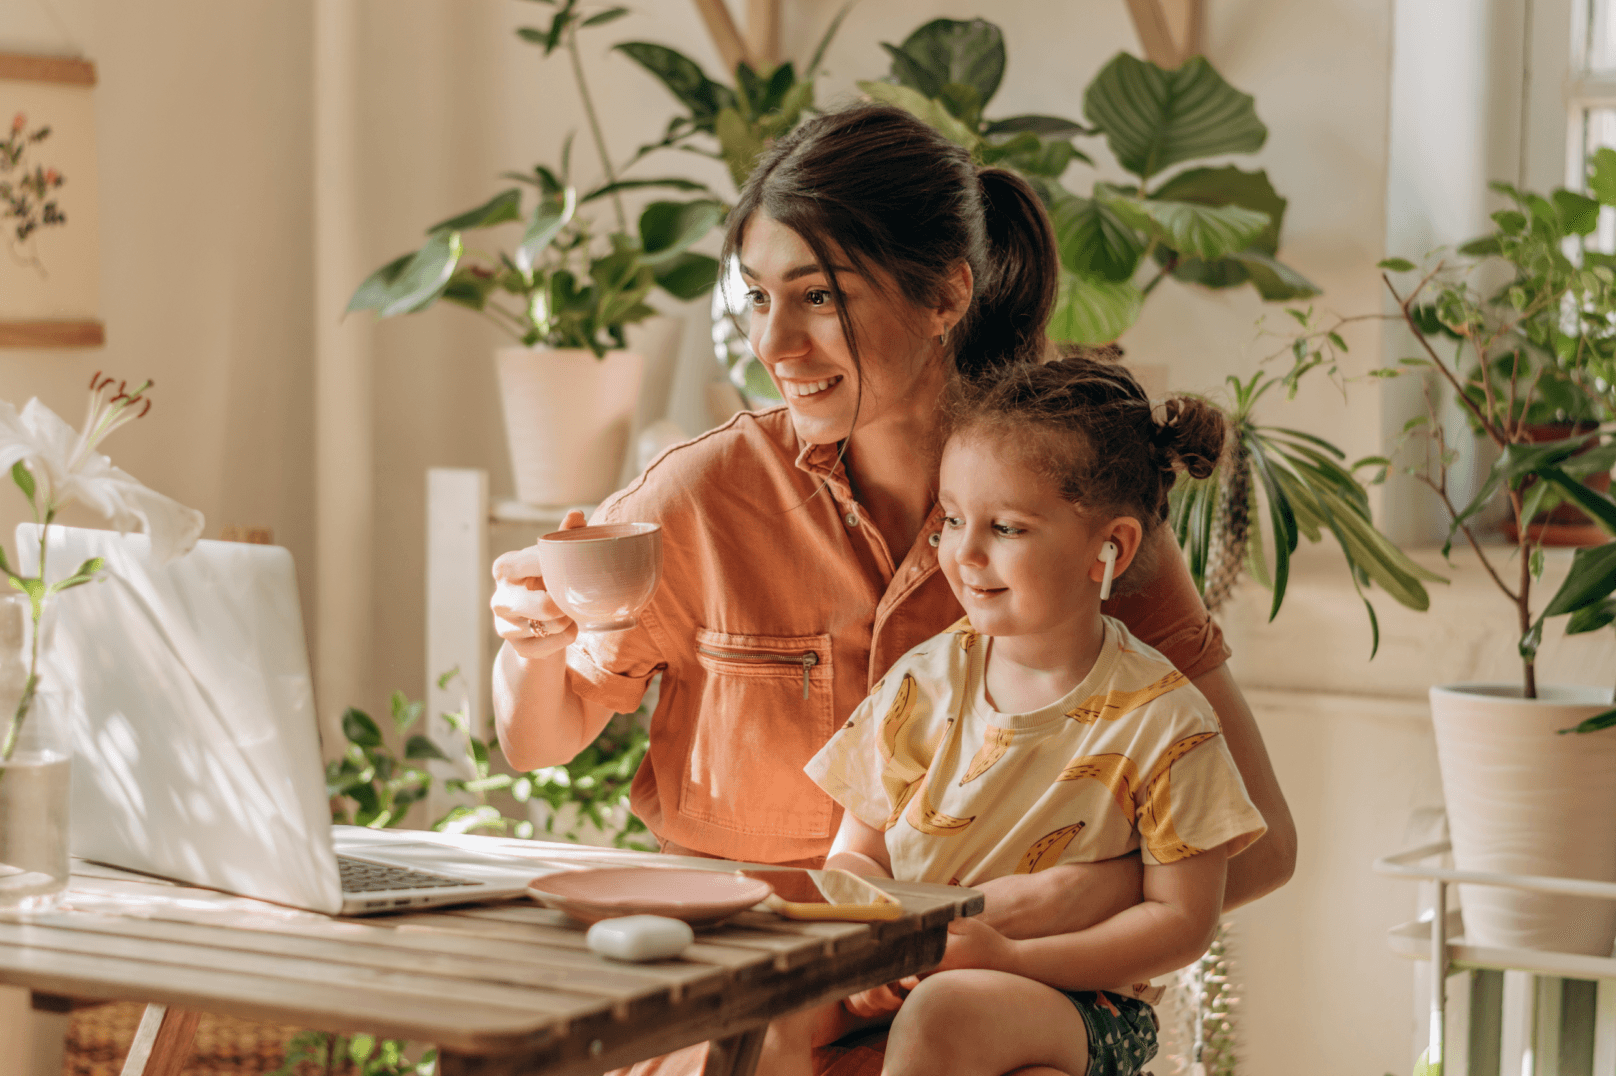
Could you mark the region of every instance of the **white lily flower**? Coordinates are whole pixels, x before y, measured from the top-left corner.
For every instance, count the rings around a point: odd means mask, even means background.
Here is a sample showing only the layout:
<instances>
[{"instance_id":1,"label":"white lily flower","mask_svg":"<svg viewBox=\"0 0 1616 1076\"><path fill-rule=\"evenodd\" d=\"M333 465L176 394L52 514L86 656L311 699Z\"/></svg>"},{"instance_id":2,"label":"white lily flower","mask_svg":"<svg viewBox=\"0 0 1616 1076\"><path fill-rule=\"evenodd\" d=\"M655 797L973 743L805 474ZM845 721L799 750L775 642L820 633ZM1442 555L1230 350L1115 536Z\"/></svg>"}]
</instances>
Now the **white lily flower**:
<instances>
[{"instance_id":1,"label":"white lily flower","mask_svg":"<svg viewBox=\"0 0 1616 1076\"><path fill-rule=\"evenodd\" d=\"M38 488L39 502L49 514L68 503L81 502L101 514L119 531L143 530L151 536L153 556L164 563L192 549L204 527L204 515L148 488L96 450L100 442L115 429L145 412L130 405L139 400L139 391L132 399L121 391L109 395L110 378L93 392L84 430L76 431L36 398L29 400L20 414L10 403L0 400L0 474L8 474L19 459L28 468Z\"/></svg>"}]
</instances>

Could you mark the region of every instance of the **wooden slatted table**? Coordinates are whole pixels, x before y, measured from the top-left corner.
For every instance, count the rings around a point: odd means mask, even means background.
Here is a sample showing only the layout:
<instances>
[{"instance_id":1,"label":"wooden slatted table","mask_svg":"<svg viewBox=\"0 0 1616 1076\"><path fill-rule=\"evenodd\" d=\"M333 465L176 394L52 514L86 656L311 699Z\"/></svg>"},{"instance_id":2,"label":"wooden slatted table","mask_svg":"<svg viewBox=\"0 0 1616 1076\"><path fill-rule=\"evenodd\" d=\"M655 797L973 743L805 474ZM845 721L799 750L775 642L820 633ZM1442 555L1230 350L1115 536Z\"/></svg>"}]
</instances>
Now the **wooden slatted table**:
<instances>
[{"instance_id":1,"label":"wooden slatted table","mask_svg":"<svg viewBox=\"0 0 1616 1076\"><path fill-rule=\"evenodd\" d=\"M60 1007L64 1000L143 1000L151 1005L136 1044L148 1075L180 1070L199 1010L347 1034L358 1032L438 1044L440 1076L590 1075L702 1041L714 1040L706 1072L750 1074L769 1018L928 968L942 956L948 920L981 911L982 895L971 889L904 883L886 885L909 913L895 921L867 924L792 922L763 911L749 911L707 932L680 959L647 964L613 963L586 950L583 929L559 913L527 903L491 904L368 918L334 918L77 861L65 905L57 912L0 921L0 982L28 987L42 1007ZM633 865L733 870L736 864L552 843L422 834L428 838L585 867Z\"/></svg>"}]
</instances>

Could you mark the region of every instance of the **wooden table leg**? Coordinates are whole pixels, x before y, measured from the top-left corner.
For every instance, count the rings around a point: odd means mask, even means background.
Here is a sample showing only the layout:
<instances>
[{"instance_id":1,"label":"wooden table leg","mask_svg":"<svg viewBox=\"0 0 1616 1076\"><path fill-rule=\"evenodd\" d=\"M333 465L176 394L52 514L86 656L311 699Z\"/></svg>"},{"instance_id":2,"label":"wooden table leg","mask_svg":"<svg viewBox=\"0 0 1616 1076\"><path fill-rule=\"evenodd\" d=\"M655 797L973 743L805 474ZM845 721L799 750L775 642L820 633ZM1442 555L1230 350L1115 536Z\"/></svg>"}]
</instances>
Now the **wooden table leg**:
<instances>
[{"instance_id":1,"label":"wooden table leg","mask_svg":"<svg viewBox=\"0 0 1616 1076\"><path fill-rule=\"evenodd\" d=\"M752 1076L758 1062L768 1028L766 1024L726 1038L709 1042L707 1059L703 1071L703 1076Z\"/></svg>"},{"instance_id":2,"label":"wooden table leg","mask_svg":"<svg viewBox=\"0 0 1616 1076\"><path fill-rule=\"evenodd\" d=\"M200 1016L198 1012L171 1008L155 1004L147 1004L120 1076L179 1076L189 1057Z\"/></svg>"}]
</instances>

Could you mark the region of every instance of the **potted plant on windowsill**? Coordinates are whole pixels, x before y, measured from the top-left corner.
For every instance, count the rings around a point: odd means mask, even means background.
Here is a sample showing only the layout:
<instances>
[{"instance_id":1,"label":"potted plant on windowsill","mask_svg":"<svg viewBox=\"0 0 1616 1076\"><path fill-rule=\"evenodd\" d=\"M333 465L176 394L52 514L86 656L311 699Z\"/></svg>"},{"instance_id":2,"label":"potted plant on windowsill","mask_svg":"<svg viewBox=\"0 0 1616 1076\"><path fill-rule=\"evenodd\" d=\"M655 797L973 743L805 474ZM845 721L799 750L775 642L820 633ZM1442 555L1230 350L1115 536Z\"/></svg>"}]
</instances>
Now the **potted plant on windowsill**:
<instances>
[{"instance_id":1,"label":"potted plant on windowsill","mask_svg":"<svg viewBox=\"0 0 1616 1076\"><path fill-rule=\"evenodd\" d=\"M1609 686L1539 685L1535 665L1547 621L1568 616L1567 633L1597 630L1616 619L1616 543L1576 551L1565 582L1539 607L1533 593L1545 570L1541 531L1524 526L1505 547L1483 543L1476 521L1485 508L1505 500L1516 519L1532 520L1557 503L1573 504L1608 533L1616 534L1616 499L1584 482L1616 465L1616 444L1607 425L1546 442L1535 439L1528 425L1545 400L1568 385L1609 415L1616 369L1616 258L1587 247L1602 206L1616 206L1616 151L1597 153L1587 182L1594 198L1563 188L1546 197L1495 183L1514 206L1494 214L1495 230L1422 269L1401 258L1384 261L1385 279L1419 352L1380 375L1427 375L1429 413L1410 422L1409 435L1422 441L1422 458L1409 472L1436 492L1452 520L1449 542L1462 535L1507 603L1522 662L1519 681L1432 687L1433 718L1456 863L1461 869L1616 881L1616 702ZM1616 932L1616 906L1496 887L1467 887L1462 894L1468 939L1478 944L1609 955ZM1432 382L1442 383L1499 456L1474 499L1460 506L1450 496L1449 474L1464 427L1445 429Z\"/></svg>"},{"instance_id":2,"label":"potted plant on windowsill","mask_svg":"<svg viewBox=\"0 0 1616 1076\"><path fill-rule=\"evenodd\" d=\"M716 278L717 260L689 249L722 219L724 208L717 200L655 201L644 208L631 231L621 201L622 192L652 187L705 193L704 185L682 178L626 179L610 160L579 60L576 36L581 27L602 25L627 12L620 8L590 9L573 0L545 0L557 9L548 29L522 28L517 35L551 54L560 49L568 53L604 175L601 183L581 193L571 180L571 137L563 147L559 170L542 165L504 177L523 185L506 189L478 207L431 226L425 245L380 267L359 286L347 307L386 317L423 311L444 300L480 313L510 335L514 343L496 354L518 498L534 505L594 503L612 491L619 476L638 399L643 360L626 349L624 329L657 313L647 300L655 288L683 302L707 293ZM514 248L487 251L466 245L466 234L519 223L526 226ZM617 227L604 232L578 209L609 200ZM535 195L531 209L524 208L523 186Z\"/></svg>"}]
</instances>

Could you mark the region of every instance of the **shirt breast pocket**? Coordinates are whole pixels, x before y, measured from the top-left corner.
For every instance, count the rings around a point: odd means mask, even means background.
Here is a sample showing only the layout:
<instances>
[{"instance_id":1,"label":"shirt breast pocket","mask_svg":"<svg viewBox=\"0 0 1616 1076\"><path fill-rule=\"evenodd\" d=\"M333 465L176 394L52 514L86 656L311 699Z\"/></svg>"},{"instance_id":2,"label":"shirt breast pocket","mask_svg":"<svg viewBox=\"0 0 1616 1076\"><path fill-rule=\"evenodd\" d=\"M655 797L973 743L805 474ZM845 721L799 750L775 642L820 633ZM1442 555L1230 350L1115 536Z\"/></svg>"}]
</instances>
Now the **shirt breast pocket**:
<instances>
[{"instance_id":1,"label":"shirt breast pocket","mask_svg":"<svg viewBox=\"0 0 1616 1076\"><path fill-rule=\"evenodd\" d=\"M697 724L680 794L681 814L745 834L807 838L831 837L834 804L801 770L835 731L831 642L830 635L788 636L739 635L698 628L695 651L702 672Z\"/></svg>"}]
</instances>

